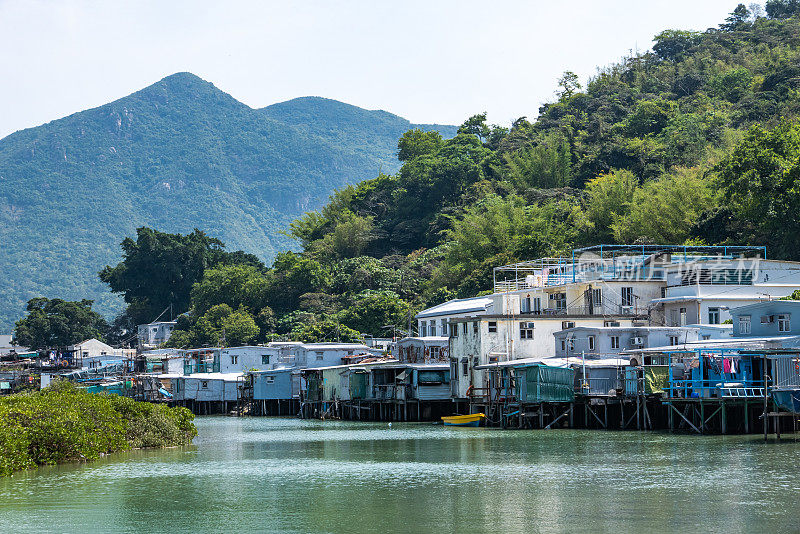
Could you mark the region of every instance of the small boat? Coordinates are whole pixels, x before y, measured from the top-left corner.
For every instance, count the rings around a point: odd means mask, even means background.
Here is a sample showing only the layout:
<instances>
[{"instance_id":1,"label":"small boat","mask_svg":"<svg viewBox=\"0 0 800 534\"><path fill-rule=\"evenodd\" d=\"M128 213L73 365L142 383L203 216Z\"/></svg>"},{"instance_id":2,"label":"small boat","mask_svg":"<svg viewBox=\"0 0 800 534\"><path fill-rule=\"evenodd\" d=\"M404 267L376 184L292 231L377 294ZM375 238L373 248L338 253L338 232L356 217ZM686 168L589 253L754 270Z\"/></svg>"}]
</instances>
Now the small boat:
<instances>
[{"instance_id":1,"label":"small boat","mask_svg":"<svg viewBox=\"0 0 800 534\"><path fill-rule=\"evenodd\" d=\"M800 413L800 389L795 388L785 389L773 388L771 392L773 400L778 407L786 411L797 414Z\"/></svg>"},{"instance_id":2,"label":"small boat","mask_svg":"<svg viewBox=\"0 0 800 534\"><path fill-rule=\"evenodd\" d=\"M475 414L463 415L447 416L441 417L444 425L448 426L477 427L480 423L480 420L486 416L482 413L477 413Z\"/></svg>"}]
</instances>

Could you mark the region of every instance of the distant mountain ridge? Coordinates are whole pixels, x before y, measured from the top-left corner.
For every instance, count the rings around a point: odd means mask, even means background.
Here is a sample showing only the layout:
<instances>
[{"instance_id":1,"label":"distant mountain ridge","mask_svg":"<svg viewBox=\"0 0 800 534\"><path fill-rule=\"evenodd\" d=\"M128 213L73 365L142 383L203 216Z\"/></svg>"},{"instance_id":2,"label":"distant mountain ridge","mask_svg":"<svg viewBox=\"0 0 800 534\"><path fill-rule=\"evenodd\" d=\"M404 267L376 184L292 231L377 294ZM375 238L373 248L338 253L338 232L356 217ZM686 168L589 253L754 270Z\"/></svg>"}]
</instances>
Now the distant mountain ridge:
<instances>
[{"instance_id":1,"label":"distant mountain ridge","mask_svg":"<svg viewBox=\"0 0 800 534\"><path fill-rule=\"evenodd\" d=\"M97 270L119 259L119 242L142 224L171 232L187 232L196 227L224 240L230 249L242 249L269 260L275 252L293 245L278 233L297 215L321 205L335 188L375 176L380 171L393 172L400 166L395 157L397 139L409 128L438 129L446 138L455 134L455 126L417 125L385 111L371 111L320 97L299 98L254 110L191 73L178 73L111 103L12 134L0 140L0 272L5 273L0 288L0 331L7 331L22 314L26 300L35 296L97 299L97 310L109 314L120 304L97 279Z\"/></svg>"}]
</instances>

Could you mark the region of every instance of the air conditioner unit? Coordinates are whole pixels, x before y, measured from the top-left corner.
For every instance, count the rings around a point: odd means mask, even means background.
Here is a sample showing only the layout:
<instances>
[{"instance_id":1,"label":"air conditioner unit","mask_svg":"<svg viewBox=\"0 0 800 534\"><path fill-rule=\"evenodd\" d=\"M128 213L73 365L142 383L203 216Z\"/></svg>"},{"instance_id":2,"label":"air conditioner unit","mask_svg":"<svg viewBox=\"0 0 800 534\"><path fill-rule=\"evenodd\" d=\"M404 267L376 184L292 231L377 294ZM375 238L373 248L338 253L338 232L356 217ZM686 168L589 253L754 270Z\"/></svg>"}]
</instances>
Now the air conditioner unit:
<instances>
[{"instance_id":1,"label":"air conditioner unit","mask_svg":"<svg viewBox=\"0 0 800 534\"><path fill-rule=\"evenodd\" d=\"M637 346L642 346L644 343L643 337L642 337L637 336L632 338L632 345Z\"/></svg>"},{"instance_id":2,"label":"air conditioner unit","mask_svg":"<svg viewBox=\"0 0 800 534\"><path fill-rule=\"evenodd\" d=\"M631 306L621 306L620 309L620 313L624 315L628 315L633 314L633 307Z\"/></svg>"}]
</instances>

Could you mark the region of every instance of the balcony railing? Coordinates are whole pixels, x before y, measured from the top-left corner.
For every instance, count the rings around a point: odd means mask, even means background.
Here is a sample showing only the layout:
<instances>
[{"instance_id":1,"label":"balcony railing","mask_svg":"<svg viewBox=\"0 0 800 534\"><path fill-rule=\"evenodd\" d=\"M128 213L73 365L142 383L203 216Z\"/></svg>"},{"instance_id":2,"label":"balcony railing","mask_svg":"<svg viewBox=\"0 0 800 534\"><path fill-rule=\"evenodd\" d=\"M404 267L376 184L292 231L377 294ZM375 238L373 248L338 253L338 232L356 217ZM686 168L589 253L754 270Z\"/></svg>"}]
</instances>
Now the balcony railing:
<instances>
[{"instance_id":1,"label":"balcony railing","mask_svg":"<svg viewBox=\"0 0 800 534\"><path fill-rule=\"evenodd\" d=\"M764 398L764 380L744 380L725 382L718 380L697 380L688 379L684 380L671 380L665 392L669 398Z\"/></svg>"},{"instance_id":2,"label":"balcony railing","mask_svg":"<svg viewBox=\"0 0 800 534\"><path fill-rule=\"evenodd\" d=\"M593 315L597 316L612 315L629 315L633 316L646 314L646 309L638 306L602 305L591 306L572 306L560 308L556 307L552 307L529 310L521 310L521 314L525 315L546 316L571 315Z\"/></svg>"},{"instance_id":3,"label":"balcony railing","mask_svg":"<svg viewBox=\"0 0 800 534\"><path fill-rule=\"evenodd\" d=\"M219 362L207 361L209 362L190 362L184 363L184 373L185 375L197 373L203 373L220 372L220 366Z\"/></svg>"}]
</instances>

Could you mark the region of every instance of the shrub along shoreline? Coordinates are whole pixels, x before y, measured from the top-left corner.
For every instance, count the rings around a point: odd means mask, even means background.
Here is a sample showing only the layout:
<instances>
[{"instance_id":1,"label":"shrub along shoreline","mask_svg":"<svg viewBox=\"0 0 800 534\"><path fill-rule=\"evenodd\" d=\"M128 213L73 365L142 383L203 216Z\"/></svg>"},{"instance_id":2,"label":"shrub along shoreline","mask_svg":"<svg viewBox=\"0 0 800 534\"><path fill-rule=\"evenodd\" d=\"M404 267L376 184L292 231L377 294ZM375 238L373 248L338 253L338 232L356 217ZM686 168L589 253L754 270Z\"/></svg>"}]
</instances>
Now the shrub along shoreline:
<instances>
[{"instance_id":1,"label":"shrub along shoreline","mask_svg":"<svg viewBox=\"0 0 800 534\"><path fill-rule=\"evenodd\" d=\"M15 394L0 398L0 476L8 476L17 471L43 465L52 465L65 462L94 460L105 454L138 448L155 448L190 444L197 432L193 423L194 415L187 409L136 401L115 395L90 393L68 382L58 382L40 391Z\"/></svg>"}]
</instances>

